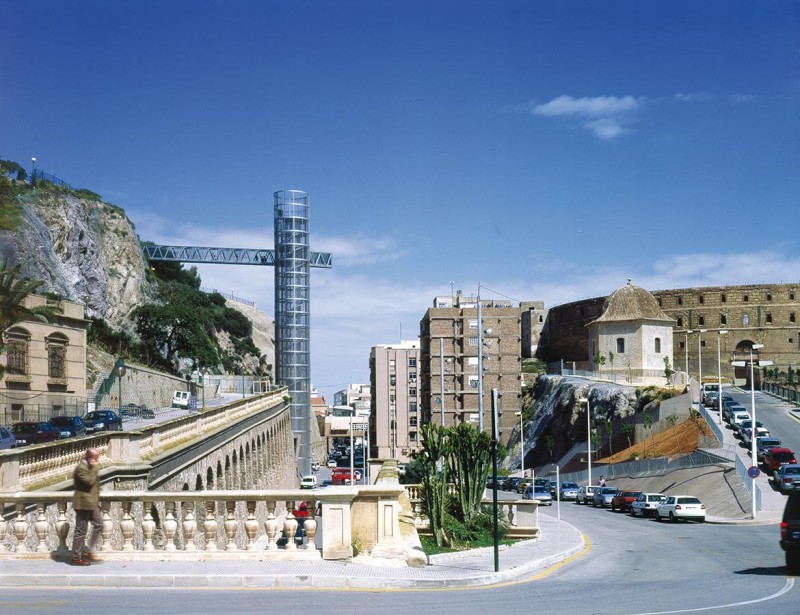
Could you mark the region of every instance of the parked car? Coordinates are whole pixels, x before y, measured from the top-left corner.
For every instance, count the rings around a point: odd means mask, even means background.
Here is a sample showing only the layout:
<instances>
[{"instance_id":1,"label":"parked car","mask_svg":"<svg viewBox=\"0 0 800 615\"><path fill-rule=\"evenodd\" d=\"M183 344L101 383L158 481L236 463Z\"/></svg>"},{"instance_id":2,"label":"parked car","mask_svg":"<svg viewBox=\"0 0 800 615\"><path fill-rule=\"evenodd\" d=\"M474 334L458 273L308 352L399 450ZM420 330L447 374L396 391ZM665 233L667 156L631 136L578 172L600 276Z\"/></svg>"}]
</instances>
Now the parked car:
<instances>
[{"instance_id":1,"label":"parked car","mask_svg":"<svg viewBox=\"0 0 800 615\"><path fill-rule=\"evenodd\" d=\"M774 483L777 489L782 492L786 492L800 490L800 465L794 464L783 465L774 471L773 476Z\"/></svg>"},{"instance_id":2,"label":"parked car","mask_svg":"<svg viewBox=\"0 0 800 615\"><path fill-rule=\"evenodd\" d=\"M757 451L757 457L758 461L763 461L764 455L768 450L776 446L780 447L782 442L778 439L773 437L767 437L765 438L761 437L757 439L756 447Z\"/></svg>"},{"instance_id":3,"label":"parked car","mask_svg":"<svg viewBox=\"0 0 800 615\"><path fill-rule=\"evenodd\" d=\"M784 511L782 520L780 526L780 545L785 553L787 571L791 574L797 575L800 574L800 491L796 491L789 494Z\"/></svg>"},{"instance_id":4,"label":"parked car","mask_svg":"<svg viewBox=\"0 0 800 615\"><path fill-rule=\"evenodd\" d=\"M80 416L57 416L50 419L50 423L54 425L59 431L59 438L81 437L86 435L86 425Z\"/></svg>"},{"instance_id":5,"label":"parked car","mask_svg":"<svg viewBox=\"0 0 800 615\"><path fill-rule=\"evenodd\" d=\"M560 495L559 493L560 500L576 500L578 496L579 489L578 485L574 482L570 481L562 481L560 488Z\"/></svg>"},{"instance_id":6,"label":"parked car","mask_svg":"<svg viewBox=\"0 0 800 615\"><path fill-rule=\"evenodd\" d=\"M593 499L594 491L599 487L592 485L586 485L581 487L576 498L576 504L588 504L592 503Z\"/></svg>"},{"instance_id":7,"label":"parked car","mask_svg":"<svg viewBox=\"0 0 800 615\"><path fill-rule=\"evenodd\" d=\"M704 406L709 407L716 407L718 402L719 394L717 391L707 391L703 396L703 402Z\"/></svg>"},{"instance_id":8,"label":"parked car","mask_svg":"<svg viewBox=\"0 0 800 615\"><path fill-rule=\"evenodd\" d=\"M655 509L655 517L657 522L667 518L672 522L682 519L686 521L693 520L701 523L705 521L705 506L697 497L689 495L677 495L675 496L668 496L665 501L661 502Z\"/></svg>"},{"instance_id":9,"label":"parked car","mask_svg":"<svg viewBox=\"0 0 800 615\"><path fill-rule=\"evenodd\" d=\"M556 498L556 494L558 490L558 484L556 481L552 480L550 482L549 480L548 488L553 498Z\"/></svg>"},{"instance_id":10,"label":"parked car","mask_svg":"<svg viewBox=\"0 0 800 615\"><path fill-rule=\"evenodd\" d=\"M742 430L742 438L743 442L748 448L752 446L753 428L747 428ZM764 427L755 427L756 437L760 438L763 437L768 437L771 435L768 429Z\"/></svg>"},{"instance_id":11,"label":"parked car","mask_svg":"<svg viewBox=\"0 0 800 615\"><path fill-rule=\"evenodd\" d=\"M638 516L645 517L654 515L657 507L662 501L666 500L666 495L659 493L642 493L631 505L630 512L631 516Z\"/></svg>"},{"instance_id":12,"label":"parked car","mask_svg":"<svg viewBox=\"0 0 800 615\"><path fill-rule=\"evenodd\" d=\"M155 418L155 413L146 406L148 405L142 404L129 403L120 408L120 414L122 417L135 419L139 418L144 419L151 419Z\"/></svg>"},{"instance_id":13,"label":"parked car","mask_svg":"<svg viewBox=\"0 0 800 615\"><path fill-rule=\"evenodd\" d=\"M172 398L171 407L174 408L189 409L191 400L189 391L175 390Z\"/></svg>"},{"instance_id":14,"label":"parked car","mask_svg":"<svg viewBox=\"0 0 800 615\"><path fill-rule=\"evenodd\" d=\"M632 503L641 495L642 491L624 491L620 490L617 495L612 498L611 505L612 512L613 511L619 510L623 512L629 511Z\"/></svg>"},{"instance_id":15,"label":"parked car","mask_svg":"<svg viewBox=\"0 0 800 615\"><path fill-rule=\"evenodd\" d=\"M526 491L529 486L533 485L533 481L529 478L524 478L517 483L516 489L517 493L522 494Z\"/></svg>"},{"instance_id":16,"label":"parked car","mask_svg":"<svg viewBox=\"0 0 800 615\"><path fill-rule=\"evenodd\" d=\"M15 447L16 443L16 439L13 433L9 430L4 427L0 427L0 450L5 449L10 449Z\"/></svg>"},{"instance_id":17,"label":"parked car","mask_svg":"<svg viewBox=\"0 0 800 615\"><path fill-rule=\"evenodd\" d=\"M537 500L542 505L552 505L553 498L546 486L534 484L528 487L528 488L523 494L522 499Z\"/></svg>"},{"instance_id":18,"label":"parked car","mask_svg":"<svg viewBox=\"0 0 800 615\"><path fill-rule=\"evenodd\" d=\"M337 467L337 463L336 459L329 459L326 463L326 467L330 469L336 468Z\"/></svg>"},{"instance_id":19,"label":"parked car","mask_svg":"<svg viewBox=\"0 0 800 615\"><path fill-rule=\"evenodd\" d=\"M602 486L594 491L592 502L593 507L599 506L604 507L610 507L612 499L620 492L617 488L610 486Z\"/></svg>"},{"instance_id":20,"label":"parked car","mask_svg":"<svg viewBox=\"0 0 800 615\"><path fill-rule=\"evenodd\" d=\"M507 491L516 491L519 483L522 479L522 477L516 476L507 477L503 483L502 488Z\"/></svg>"},{"instance_id":21,"label":"parked car","mask_svg":"<svg viewBox=\"0 0 800 615\"><path fill-rule=\"evenodd\" d=\"M765 471L769 474L772 474L783 465L788 464L796 464L797 462L795 455L790 449L783 447L774 447L765 453L763 463Z\"/></svg>"},{"instance_id":22,"label":"parked car","mask_svg":"<svg viewBox=\"0 0 800 615\"><path fill-rule=\"evenodd\" d=\"M733 412L746 412L746 408L745 408L736 402L730 401L732 402L726 402L723 406L723 419L730 424Z\"/></svg>"},{"instance_id":23,"label":"parked car","mask_svg":"<svg viewBox=\"0 0 800 615\"><path fill-rule=\"evenodd\" d=\"M313 489L317 487L317 480L316 476L312 475L306 475L301 478L300 485L300 489Z\"/></svg>"},{"instance_id":24,"label":"parked car","mask_svg":"<svg viewBox=\"0 0 800 615\"><path fill-rule=\"evenodd\" d=\"M88 412L83 418L86 425L87 434L102 431L122 431L122 420L116 412L107 409Z\"/></svg>"},{"instance_id":25,"label":"parked car","mask_svg":"<svg viewBox=\"0 0 800 615\"><path fill-rule=\"evenodd\" d=\"M749 412L736 410L731 415L730 425L736 434L738 430L738 426L742 421L747 420L751 418Z\"/></svg>"},{"instance_id":26,"label":"parked car","mask_svg":"<svg viewBox=\"0 0 800 615\"><path fill-rule=\"evenodd\" d=\"M39 421L35 422L22 422L14 423L10 429L16 440L15 446L18 447L28 445L38 444L57 440L59 436L59 431L50 423L46 421Z\"/></svg>"},{"instance_id":27,"label":"parked car","mask_svg":"<svg viewBox=\"0 0 800 615\"><path fill-rule=\"evenodd\" d=\"M752 425L752 419L747 419L734 426L734 435L741 438L745 429L749 429ZM763 427L763 425L760 421L756 421L757 427Z\"/></svg>"}]
</instances>

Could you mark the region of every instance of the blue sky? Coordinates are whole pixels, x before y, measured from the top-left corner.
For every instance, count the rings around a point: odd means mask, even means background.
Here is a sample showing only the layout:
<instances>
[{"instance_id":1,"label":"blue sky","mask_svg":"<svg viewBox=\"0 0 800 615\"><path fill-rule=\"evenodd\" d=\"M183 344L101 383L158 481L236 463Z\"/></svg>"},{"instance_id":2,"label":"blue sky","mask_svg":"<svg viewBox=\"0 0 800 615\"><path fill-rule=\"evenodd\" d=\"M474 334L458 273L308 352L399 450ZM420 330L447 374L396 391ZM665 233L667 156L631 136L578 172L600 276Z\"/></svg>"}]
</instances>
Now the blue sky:
<instances>
[{"instance_id":1,"label":"blue sky","mask_svg":"<svg viewBox=\"0 0 800 615\"><path fill-rule=\"evenodd\" d=\"M416 337L420 319L435 297L456 288L483 296L545 301L548 306L611 292L630 279L648 289L720 284L799 281L798 237L800 66L800 4L796 1L436 1L74 0L0 1L0 157L37 166L124 208L143 240L183 245L272 248L273 192L287 187L311 193L311 249L334 253L334 269L312 272L312 380L327 397L350 382L367 382L369 347ZM199 266L204 285L256 301L262 310L273 313L271 268Z\"/></svg>"}]
</instances>

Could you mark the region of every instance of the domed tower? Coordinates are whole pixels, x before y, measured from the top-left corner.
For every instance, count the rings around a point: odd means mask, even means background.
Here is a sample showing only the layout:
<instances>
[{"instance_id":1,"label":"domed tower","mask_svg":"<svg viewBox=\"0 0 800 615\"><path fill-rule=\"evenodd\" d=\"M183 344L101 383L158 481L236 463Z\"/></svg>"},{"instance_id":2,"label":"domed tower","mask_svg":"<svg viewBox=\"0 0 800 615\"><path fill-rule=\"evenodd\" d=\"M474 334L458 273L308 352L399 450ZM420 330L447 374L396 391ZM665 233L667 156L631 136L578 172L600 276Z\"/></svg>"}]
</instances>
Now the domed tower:
<instances>
[{"instance_id":1,"label":"domed tower","mask_svg":"<svg viewBox=\"0 0 800 615\"><path fill-rule=\"evenodd\" d=\"M627 284L614 292L606 299L602 315L587 325L589 336L589 360L592 370L609 374L622 381L663 380L665 376L665 357L672 366L673 319L664 313L651 293L640 287L633 285L629 279Z\"/></svg>"}]
</instances>

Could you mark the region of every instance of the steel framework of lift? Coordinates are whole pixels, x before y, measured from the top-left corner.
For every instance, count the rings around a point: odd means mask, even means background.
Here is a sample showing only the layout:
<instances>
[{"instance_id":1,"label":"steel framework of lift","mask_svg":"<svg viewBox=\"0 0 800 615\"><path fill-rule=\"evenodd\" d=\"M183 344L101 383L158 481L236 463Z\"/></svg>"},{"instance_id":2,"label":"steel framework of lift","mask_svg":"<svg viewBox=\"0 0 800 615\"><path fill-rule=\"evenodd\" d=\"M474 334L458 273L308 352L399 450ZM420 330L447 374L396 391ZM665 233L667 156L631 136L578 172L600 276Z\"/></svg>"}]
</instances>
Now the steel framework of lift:
<instances>
[{"instance_id":1,"label":"steel framework of lift","mask_svg":"<svg viewBox=\"0 0 800 615\"><path fill-rule=\"evenodd\" d=\"M298 465L303 475L311 474L312 452L311 448L310 355L310 268L332 268L332 254L311 252L309 248L309 194L296 190L282 190L274 193L274 250L260 249L141 245L144 254L150 261L167 261L188 263L258 265L275 266L275 330L276 382L287 386L291 397L290 407L292 430L298 440Z\"/></svg>"}]
</instances>

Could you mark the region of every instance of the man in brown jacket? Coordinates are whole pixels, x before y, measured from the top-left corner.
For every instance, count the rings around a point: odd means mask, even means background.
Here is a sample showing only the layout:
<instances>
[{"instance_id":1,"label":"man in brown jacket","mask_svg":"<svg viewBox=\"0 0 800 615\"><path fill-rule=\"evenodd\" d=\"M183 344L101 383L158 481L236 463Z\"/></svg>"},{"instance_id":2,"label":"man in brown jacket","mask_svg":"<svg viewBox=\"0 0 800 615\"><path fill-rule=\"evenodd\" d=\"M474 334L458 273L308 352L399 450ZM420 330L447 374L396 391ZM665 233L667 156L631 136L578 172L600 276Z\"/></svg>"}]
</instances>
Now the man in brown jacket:
<instances>
[{"instance_id":1,"label":"man in brown jacket","mask_svg":"<svg viewBox=\"0 0 800 615\"><path fill-rule=\"evenodd\" d=\"M101 537L102 515L99 503L100 484L97 464L99 459L99 452L95 449L88 449L84 458L78 464L73 472L74 486L73 507L75 514L75 527L72 546L72 565L87 566L92 562L102 561L95 555L94 551ZM88 526L91 521L92 534L88 550L84 550Z\"/></svg>"}]
</instances>

